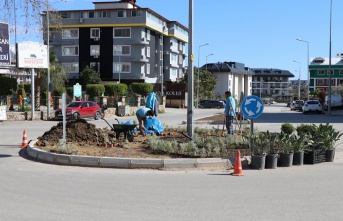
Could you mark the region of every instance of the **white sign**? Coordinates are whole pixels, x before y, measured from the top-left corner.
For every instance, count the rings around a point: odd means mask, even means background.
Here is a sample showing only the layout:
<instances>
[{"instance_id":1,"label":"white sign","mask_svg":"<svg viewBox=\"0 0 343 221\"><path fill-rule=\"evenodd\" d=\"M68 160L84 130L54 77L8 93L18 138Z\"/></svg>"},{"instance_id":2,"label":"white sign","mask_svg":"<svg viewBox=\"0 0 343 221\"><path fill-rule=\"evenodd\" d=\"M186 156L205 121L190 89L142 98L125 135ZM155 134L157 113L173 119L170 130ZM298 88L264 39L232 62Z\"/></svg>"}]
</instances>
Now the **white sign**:
<instances>
[{"instance_id":1,"label":"white sign","mask_svg":"<svg viewBox=\"0 0 343 221\"><path fill-rule=\"evenodd\" d=\"M20 68L48 68L48 60L47 45L45 45L35 42L26 42L24 43L17 43L17 66Z\"/></svg>"},{"instance_id":2,"label":"white sign","mask_svg":"<svg viewBox=\"0 0 343 221\"><path fill-rule=\"evenodd\" d=\"M6 106L0 106L0 121L3 120L7 120L6 110Z\"/></svg>"}]
</instances>

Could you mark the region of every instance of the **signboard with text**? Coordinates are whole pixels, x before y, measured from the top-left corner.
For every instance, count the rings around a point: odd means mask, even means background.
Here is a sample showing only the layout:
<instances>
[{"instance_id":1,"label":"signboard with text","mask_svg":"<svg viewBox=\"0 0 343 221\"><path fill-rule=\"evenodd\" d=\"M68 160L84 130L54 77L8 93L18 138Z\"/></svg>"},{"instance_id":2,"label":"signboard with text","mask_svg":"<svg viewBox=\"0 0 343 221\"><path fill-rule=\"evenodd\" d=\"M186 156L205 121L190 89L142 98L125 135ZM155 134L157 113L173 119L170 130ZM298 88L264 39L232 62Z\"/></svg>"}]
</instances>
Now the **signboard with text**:
<instances>
[{"instance_id":1,"label":"signboard with text","mask_svg":"<svg viewBox=\"0 0 343 221\"><path fill-rule=\"evenodd\" d=\"M47 45L45 45L35 42L26 42L24 43L17 43L17 67L20 68L48 68L48 62Z\"/></svg>"},{"instance_id":2,"label":"signboard with text","mask_svg":"<svg viewBox=\"0 0 343 221\"><path fill-rule=\"evenodd\" d=\"M9 25L6 23L0 23L0 65L10 65L10 46L9 41L10 43L9 36Z\"/></svg>"}]
</instances>

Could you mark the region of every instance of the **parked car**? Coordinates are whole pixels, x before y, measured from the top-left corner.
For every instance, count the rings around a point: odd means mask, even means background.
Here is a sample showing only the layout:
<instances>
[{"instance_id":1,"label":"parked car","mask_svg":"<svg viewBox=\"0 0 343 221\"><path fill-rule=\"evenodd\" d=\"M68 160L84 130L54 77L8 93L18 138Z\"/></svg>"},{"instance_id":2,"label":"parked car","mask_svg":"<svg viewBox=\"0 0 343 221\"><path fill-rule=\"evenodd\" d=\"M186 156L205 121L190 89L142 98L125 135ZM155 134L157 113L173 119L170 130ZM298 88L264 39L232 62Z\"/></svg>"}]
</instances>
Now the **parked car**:
<instances>
[{"instance_id":1,"label":"parked car","mask_svg":"<svg viewBox=\"0 0 343 221\"><path fill-rule=\"evenodd\" d=\"M299 110L301 111L304 104L304 101L302 100L297 100L292 102L290 107L292 111L293 110Z\"/></svg>"},{"instance_id":2,"label":"parked car","mask_svg":"<svg viewBox=\"0 0 343 221\"><path fill-rule=\"evenodd\" d=\"M339 94L332 94L331 97L331 108L342 108L342 96ZM328 100L329 96L327 95L325 98L325 109L329 108L328 107Z\"/></svg>"},{"instance_id":3,"label":"parked car","mask_svg":"<svg viewBox=\"0 0 343 221\"><path fill-rule=\"evenodd\" d=\"M74 101L70 103L69 103L66 108L66 118L69 119L91 118L95 118L93 119L98 120L101 118L101 110L100 106L96 103L91 101ZM62 113L62 109L60 108L55 111L55 119L63 119Z\"/></svg>"},{"instance_id":4,"label":"parked car","mask_svg":"<svg viewBox=\"0 0 343 221\"><path fill-rule=\"evenodd\" d=\"M304 107L303 105L302 110L303 114L305 114L309 112L315 112L322 113L322 106L318 100L307 100L306 102L305 100Z\"/></svg>"},{"instance_id":5,"label":"parked car","mask_svg":"<svg viewBox=\"0 0 343 221\"><path fill-rule=\"evenodd\" d=\"M225 107L225 103L224 101L210 100L204 100L206 101L201 101L199 104L199 108L223 108Z\"/></svg>"}]
</instances>

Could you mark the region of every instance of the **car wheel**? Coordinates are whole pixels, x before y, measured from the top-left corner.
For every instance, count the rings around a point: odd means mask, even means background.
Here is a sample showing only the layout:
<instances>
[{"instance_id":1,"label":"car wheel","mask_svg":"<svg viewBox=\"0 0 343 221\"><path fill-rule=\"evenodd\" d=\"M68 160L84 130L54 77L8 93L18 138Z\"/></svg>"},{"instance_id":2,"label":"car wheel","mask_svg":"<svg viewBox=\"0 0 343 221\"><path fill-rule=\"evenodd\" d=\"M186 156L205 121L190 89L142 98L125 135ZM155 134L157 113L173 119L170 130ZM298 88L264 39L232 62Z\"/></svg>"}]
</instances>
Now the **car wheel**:
<instances>
[{"instance_id":1,"label":"car wheel","mask_svg":"<svg viewBox=\"0 0 343 221\"><path fill-rule=\"evenodd\" d=\"M96 111L94 118L95 120L99 120L101 117L101 113L98 111Z\"/></svg>"},{"instance_id":2,"label":"car wheel","mask_svg":"<svg viewBox=\"0 0 343 221\"><path fill-rule=\"evenodd\" d=\"M79 119L80 119L80 114L77 112L73 114L73 119L76 119L74 120Z\"/></svg>"}]
</instances>

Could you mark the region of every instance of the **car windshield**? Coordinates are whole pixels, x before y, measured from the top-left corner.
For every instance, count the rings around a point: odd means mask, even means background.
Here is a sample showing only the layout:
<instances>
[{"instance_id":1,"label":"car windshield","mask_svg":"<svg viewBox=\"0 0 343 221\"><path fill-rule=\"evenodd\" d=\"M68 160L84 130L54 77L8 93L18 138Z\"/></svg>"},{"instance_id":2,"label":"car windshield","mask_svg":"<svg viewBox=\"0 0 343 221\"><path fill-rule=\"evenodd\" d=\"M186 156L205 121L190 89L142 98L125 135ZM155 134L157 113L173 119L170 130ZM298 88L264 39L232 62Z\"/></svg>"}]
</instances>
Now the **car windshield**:
<instances>
[{"instance_id":1,"label":"car windshield","mask_svg":"<svg viewBox=\"0 0 343 221\"><path fill-rule=\"evenodd\" d=\"M296 101L296 104L303 104L305 102L301 101Z\"/></svg>"},{"instance_id":2,"label":"car windshield","mask_svg":"<svg viewBox=\"0 0 343 221\"><path fill-rule=\"evenodd\" d=\"M67 107L78 107L79 106L81 102L72 102L68 104Z\"/></svg>"}]
</instances>

